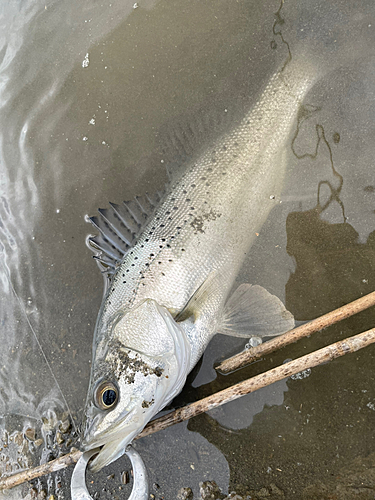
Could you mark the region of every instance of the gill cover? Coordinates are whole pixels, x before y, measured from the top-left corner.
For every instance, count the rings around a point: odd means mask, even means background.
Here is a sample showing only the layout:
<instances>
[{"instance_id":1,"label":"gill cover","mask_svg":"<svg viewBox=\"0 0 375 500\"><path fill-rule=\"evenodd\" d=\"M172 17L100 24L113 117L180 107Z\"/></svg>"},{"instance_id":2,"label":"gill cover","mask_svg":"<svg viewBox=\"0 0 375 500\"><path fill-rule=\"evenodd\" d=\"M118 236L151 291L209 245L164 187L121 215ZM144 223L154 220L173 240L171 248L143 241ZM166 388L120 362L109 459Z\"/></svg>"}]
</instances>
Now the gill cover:
<instances>
[{"instance_id":1,"label":"gill cover","mask_svg":"<svg viewBox=\"0 0 375 500\"><path fill-rule=\"evenodd\" d=\"M103 447L91 465L91 470L97 471L121 456L126 447L156 413L166 406L183 387L190 367L190 346L182 326L174 320L168 310L151 299L147 299L137 306L117 316L110 326L111 331L104 337L112 339L110 344L98 346L100 358L96 357L90 383L89 397L86 406L86 428L83 441L84 449L88 450L99 446Z\"/></svg>"}]
</instances>

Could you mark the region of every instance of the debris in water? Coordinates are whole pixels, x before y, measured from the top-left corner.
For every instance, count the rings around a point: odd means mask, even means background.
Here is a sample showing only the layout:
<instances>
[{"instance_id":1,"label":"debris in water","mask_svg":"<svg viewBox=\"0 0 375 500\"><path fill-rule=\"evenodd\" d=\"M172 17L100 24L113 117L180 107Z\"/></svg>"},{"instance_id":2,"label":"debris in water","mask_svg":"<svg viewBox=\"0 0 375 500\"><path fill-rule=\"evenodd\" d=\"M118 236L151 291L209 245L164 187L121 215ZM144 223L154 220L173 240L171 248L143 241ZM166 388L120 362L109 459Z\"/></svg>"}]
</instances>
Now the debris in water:
<instances>
[{"instance_id":1,"label":"debris in water","mask_svg":"<svg viewBox=\"0 0 375 500\"><path fill-rule=\"evenodd\" d=\"M178 493L177 496L177 500L193 500L193 493L191 489L192 488L181 488Z\"/></svg>"},{"instance_id":2,"label":"debris in water","mask_svg":"<svg viewBox=\"0 0 375 500\"><path fill-rule=\"evenodd\" d=\"M86 53L84 60L82 62L82 66L83 68L87 68L89 65L89 53Z\"/></svg>"}]
</instances>

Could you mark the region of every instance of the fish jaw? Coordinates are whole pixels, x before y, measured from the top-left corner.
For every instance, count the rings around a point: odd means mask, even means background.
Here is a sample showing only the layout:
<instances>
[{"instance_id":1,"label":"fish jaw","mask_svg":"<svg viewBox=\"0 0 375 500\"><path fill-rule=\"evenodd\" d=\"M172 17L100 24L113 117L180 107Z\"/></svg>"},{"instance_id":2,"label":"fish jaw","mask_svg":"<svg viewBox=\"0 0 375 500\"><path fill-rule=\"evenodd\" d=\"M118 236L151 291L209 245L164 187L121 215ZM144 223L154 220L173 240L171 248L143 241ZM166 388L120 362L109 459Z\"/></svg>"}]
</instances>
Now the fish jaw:
<instances>
[{"instance_id":1,"label":"fish jaw","mask_svg":"<svg viewBox=\"0 0 375 500\"><path fill-rule=\"evenodd\" d=\"M99 366L92 376L85 413L85 429L82 444L85 451L102 446L101 450L92 463L90 469L95 472L119 458L124 452L128 444L140 433L151 418L172 400L175 395L179 393L183 386L190 368L190 345L182 327L174 320L168 310L151 300L147 300L137 311L133 311L133 315L151 314L159 330L159 334L165 336L165 345L169 346L168 351L158 355L151 356L132 349L117 345L116 349L109 348ZM99 408L95 402L95 390L103 379L112 380L118 389L118 401L112 410L104 410ZM130 318L129 324L134 325L134 318ZM119 321L118 325L123 326Z\"/></svg>"}]
</instances>

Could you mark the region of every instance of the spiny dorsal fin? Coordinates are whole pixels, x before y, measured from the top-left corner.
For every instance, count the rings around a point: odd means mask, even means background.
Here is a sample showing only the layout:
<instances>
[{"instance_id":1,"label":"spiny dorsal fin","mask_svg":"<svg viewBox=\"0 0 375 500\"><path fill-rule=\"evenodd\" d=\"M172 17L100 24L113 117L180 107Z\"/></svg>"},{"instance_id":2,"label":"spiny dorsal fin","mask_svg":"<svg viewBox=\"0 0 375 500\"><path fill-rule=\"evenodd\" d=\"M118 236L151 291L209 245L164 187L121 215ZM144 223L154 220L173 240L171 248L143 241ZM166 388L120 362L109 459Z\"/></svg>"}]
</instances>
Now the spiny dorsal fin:
<instances>
[{"instance_id":1,"label":"spiny dorsal fin","mask_svg":"<svg viewBox=\"0 0 375 500\"><path fill-rule=\"evenodd\" d=\"M94 257L97 262L101 272L106 274L110 279L120 263L129 250L134 244L136 239L153 214L163 195L161 191L153 195L147 194L140 196L136 196L134 200L126 201L119 205L114 203L109 203L110 207L105 209L98 209L99 215L86 219L99 231L99 235L87 237L87 246L95 253Z\"/></svg>"}]
</instances>

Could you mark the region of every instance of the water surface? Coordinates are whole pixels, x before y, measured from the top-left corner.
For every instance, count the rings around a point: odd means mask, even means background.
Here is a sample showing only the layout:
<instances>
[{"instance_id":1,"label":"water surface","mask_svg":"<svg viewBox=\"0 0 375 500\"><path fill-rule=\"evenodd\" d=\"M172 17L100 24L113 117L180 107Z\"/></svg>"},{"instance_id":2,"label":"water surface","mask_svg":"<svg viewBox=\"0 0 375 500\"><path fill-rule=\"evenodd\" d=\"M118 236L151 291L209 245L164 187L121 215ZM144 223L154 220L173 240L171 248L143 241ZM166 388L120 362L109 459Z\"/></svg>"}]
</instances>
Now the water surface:
<instances>
[{"instance_id":1,"label":"water surface","mask_svg":"<svg viewBox=\"0 0 375 500\"><path fill-rule=\"evenodd\" d=\"M237 117L252 104L274 71L291 58L305 57L316 66L317 81L305 100L285 150L288 168L281 204L271 213L236 281L260 284L280 297L300 322L311 319L374 290L375 222L374 134L375 98L375 8L372 1L286 1L281 10L279 1L143 1L138 3L118 1L28 1L3 2L0 8L0 325L0 403L2 442L0 471L16 470L59 453L53 447L59 420L69 412L78 428L89 379L93 330L102 295L103 281L84 239L91 230L84 217L109 204L163 187L167 180L166 165L176 170L187 150L176 148L176 136L193 120L212 116L212 125L193 147L201 147L224 126L216 118L224 108ZM156 498L174 499L179 488L189 485L197 493L199 480L213 479L226 491L258 490L275 482L288 499L302 498L306 487L331 478L344 466L375 451L372 429L375 422L374 351L372 347L312 370L308 377L281 382L201 416L138 442L137 446L148 467ZM373 327L374 313L372 309L229 376L217 376L212 364L244 348L243 340L216 336L174 404L181 405L329 343ZM94 487L104 499L120 486L120 473L129 467L125 457L96 476ZM41 481L36 487L69 499L69 471ZM38 429L34 440L20 438L27 428ZM10 493L10 498L24 498L27 490L20 488ZM39 436L44 443L34 445Z\"/></svg>"}]
</instances>

